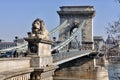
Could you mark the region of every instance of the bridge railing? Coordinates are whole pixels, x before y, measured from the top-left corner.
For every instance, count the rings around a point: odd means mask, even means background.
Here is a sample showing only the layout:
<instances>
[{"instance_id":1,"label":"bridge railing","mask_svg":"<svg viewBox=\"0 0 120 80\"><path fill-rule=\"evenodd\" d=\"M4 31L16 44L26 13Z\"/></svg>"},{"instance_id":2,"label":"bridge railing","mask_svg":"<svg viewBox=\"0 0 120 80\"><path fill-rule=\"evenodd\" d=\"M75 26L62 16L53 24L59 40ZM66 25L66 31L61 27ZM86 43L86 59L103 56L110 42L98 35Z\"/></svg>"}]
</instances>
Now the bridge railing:
<instances>
[{"instance_id":1,"label":"bridge railing","mask_svg":"<svg viewBox=\"0 0 120 80\"><path fill-rule=\"evenodd\" d=\"M70 50L69 52L65 51L67 52L63 52L52 54L53 58L53 62L57 62L65 59L74 57L79 56L84 56L90 54L91 50L80 50L82 51L78 50Z\"/></svg>"}]
</instances>

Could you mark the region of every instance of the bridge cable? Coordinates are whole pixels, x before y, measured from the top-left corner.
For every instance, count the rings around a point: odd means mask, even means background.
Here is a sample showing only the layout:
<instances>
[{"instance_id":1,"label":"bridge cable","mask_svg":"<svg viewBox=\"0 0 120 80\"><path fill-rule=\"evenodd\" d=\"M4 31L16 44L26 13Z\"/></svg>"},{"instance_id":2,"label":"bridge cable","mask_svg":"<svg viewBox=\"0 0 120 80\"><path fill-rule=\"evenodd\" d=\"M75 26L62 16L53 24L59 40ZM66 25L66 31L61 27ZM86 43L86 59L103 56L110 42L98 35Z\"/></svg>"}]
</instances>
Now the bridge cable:
<instances>
[{"instance_id":1,"label":"bridge cable","mask_svg":"<svg viewBox=\"0 0 120 80\"><path fill-rule=\"evenodd\" d=\"M72 34L72 36L68 38L68 39L61 43L57 46L51 49L51 51L55 50L55 49L59 50L66 46L67 45L72 41L70 40L73 40L77 34L81 31L82 26L84 25L85 21L83 20L79 26L76 32Z\"/></svg>"}]
</instances>

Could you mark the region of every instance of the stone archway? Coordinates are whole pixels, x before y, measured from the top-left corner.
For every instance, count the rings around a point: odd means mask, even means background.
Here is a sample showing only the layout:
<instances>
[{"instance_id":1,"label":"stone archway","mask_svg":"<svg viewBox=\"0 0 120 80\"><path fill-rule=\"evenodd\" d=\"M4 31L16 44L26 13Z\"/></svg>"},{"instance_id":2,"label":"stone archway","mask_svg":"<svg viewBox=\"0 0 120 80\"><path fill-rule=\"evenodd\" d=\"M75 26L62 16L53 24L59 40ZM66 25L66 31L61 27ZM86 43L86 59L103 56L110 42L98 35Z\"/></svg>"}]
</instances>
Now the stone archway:
<instances>
[{"instance_id":1,"label":"stone archway","mask_svg":"<svg viewBox=\"0 0 120 80\"><path fill-rule=\"evenodd\" d=\"M78 39L78 35L76 36L75 37L69 44L69 49L78 49L80 46L80 41ZM77 31L78 27L77 25L73 25L75 26L71 27L69 34L70 32L70 36Z\"/></svg>"},{"instance_id":2,"label":"stone archway","mask_svg":"<svg viewBox=\"0 0 120 80\"><path fill-rule=\"evenodd\" d=\"M68 20L68 23L71 25L66 27L63 27L59 32L59 41L64 41L65 39L70 37L70 33L69 35L71 28L72 27L69 26L74 26L73 25L73 21L76 19L80 21L83 20L85 20L85 24L83 25L81 34L82 36L81 35L82 39L82 47L86 48L87 49L92 49L94 48L93 43L93 18L95 15L95 11L93 6L62 6L61 8L60 6L60 11L57 11L59 15L60 19L60 24L64 22L66 20Z\"/></svg>"}]
</instances>

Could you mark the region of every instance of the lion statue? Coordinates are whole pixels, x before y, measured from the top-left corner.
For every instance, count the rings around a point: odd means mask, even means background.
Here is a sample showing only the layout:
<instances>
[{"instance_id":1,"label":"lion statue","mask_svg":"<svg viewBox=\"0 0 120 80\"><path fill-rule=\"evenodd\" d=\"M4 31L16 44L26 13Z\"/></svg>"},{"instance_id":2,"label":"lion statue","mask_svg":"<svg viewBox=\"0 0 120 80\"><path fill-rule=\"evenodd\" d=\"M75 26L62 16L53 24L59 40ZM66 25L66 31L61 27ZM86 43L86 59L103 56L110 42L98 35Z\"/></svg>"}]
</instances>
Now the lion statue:
<instances>
[{"instance_id":1,"label":"lion statue","mask_svg":"<svg viewBox=\"0 0 120 80\"><path fill-rule=\"evenodd\" d=\"M45 29L45 25L44 21L38 18L38 19L35 20L32 24L32 37L37 37L43 39L49 40L49 34L46 28Z\"/></svg>"}]
</instances>

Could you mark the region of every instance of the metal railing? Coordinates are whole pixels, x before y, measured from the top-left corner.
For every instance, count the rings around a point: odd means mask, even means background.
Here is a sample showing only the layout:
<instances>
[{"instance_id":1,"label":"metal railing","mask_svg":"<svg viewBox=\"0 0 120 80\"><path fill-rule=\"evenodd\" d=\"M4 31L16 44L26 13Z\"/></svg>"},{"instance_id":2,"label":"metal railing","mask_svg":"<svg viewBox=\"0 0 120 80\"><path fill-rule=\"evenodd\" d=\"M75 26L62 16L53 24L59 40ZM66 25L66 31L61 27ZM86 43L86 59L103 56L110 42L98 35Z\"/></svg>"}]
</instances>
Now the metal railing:
<instances>
[{"instance_id":1,"label":"metal railing","mask_svg":"<svg viewBox=\"0 0 120 80\"><path fill-rule=\"evenodd\" d=\"M74 58L87 55L91 53L91 50L80 50L82 51L78 50L71 50L68 52L63 52L52 54L53 58L53 61L54 63L57 62L70 58Z\"/></svg>"}]
</instances>

